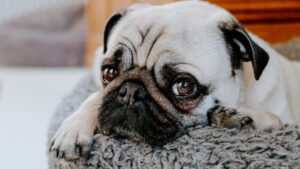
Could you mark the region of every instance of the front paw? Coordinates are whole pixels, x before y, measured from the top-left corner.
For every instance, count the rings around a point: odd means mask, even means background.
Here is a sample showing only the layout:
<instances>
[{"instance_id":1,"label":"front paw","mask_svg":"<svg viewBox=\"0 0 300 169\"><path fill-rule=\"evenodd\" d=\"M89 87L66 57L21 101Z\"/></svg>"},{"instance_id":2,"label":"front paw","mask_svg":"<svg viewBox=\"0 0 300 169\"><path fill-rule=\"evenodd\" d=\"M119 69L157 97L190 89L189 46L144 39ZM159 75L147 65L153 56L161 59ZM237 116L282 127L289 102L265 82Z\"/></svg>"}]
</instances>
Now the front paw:
<instances>
[{"instance_id":1,"label":"front paw","mask_svg":"<svg viewBox=\"0 0 300 169\"><path fill-rule=\"evenodd\" d=\"M249 128L249 127L253 128L253 119L248 116L242 113L238 112L236 108L227 108L223 106L216 106L208 111L208 117L210 121L210 124L214 125L220 128L235 128L239 129L244 128Z\"/></svg>"},{"instance_id":2,"label":"front paw","mask_svg":"<svg viewBox=\"0 0 300 169\"><path fill-rule=\"evenodd\" d=\"M93 139L94 131L90 125L81 118L76 115L73 114L64 121L58 130L55 134L50 143L49 151L53 154L55 158L63 158L70 161L78 159L81 155L85 155L89 154L89 153Z\"/></svg>"}]
</instances>

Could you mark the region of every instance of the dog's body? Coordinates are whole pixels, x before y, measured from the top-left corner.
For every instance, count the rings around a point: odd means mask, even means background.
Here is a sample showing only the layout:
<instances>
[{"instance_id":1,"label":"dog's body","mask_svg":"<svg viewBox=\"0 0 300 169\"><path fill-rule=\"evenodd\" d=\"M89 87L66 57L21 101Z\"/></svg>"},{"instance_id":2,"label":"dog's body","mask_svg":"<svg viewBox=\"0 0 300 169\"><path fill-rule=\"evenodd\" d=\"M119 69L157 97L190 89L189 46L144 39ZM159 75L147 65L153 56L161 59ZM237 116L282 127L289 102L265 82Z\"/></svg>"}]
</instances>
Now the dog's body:
<instances>
[{"instance_id":1,"label":"dog's body","mask_svg":"<svg viewBox=\"0 0 300 169\"><path fill-rule=\"evenodd\" d=\"M50 148L59 157L70 159L76 158L81 153L88 153L92 140L92 136L99 123L100 131L105 134L114 134L141 139L155 145L165 143L174 139L184 132L184 128L192 125L212 123L220 127L238 127L251 126L257 128L282 127L282 123L289 123L300 122L300 87L300 64L286 59L276 52L267 44L253 35L248 35L241 25L227 11L204 2L179 2L160 6L154 6L142 4L134 5L127 9L119 11L111 17L107 24L104 34L104 47L99 49L96 55L94 71L96 82L99 86L100 90L92 95L82 104L78 110L65 120L55 135Z\"/></svg>"},{"instance_id":2,"label":"dog's body","mask_svg":"<svg viewBox=\"0 0 300 169\"><path fill-rule=\"evenodd\" d=\"M288 60L275 51L273 48L260 39L252 35L252 39L257 43L269 54L270 58L269 62L262 75L261 79L257 81L253 81L249 80L249 75L252 70L249 64L247 67L245 62L245 67L244 80L245 84L249 84L245 88L247 91L247 96L243 98L245 102L239 105L253 109L267 110L277 115L283 123L296 123L300 124L300 106L299 102L300 86L300 66L299 62L293 61Z\"/></svg>"}]
</instances>

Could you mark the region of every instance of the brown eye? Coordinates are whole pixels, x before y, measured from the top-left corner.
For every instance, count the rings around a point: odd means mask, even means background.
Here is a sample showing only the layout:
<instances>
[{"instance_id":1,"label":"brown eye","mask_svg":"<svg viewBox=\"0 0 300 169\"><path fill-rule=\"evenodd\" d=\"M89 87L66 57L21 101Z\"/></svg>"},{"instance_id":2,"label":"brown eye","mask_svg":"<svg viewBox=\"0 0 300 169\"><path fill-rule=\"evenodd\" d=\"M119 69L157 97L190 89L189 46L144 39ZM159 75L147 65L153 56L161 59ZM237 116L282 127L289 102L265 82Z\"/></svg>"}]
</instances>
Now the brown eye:
<instances>
[{"instance_id":1,"label":"brown eye","mask_svg":"<svg viewBox=\"0 0 300 169\"><path fill-rule=\"evenodd\" d=\"M173 93L177 96L187 96L193 93L194 93L195 89L195 85L193 83L186 81L179 81L175 83L174 83L172 87L172 89Z\"/></svg>"},{"instance_id":2,"label":"brown eye","mask_svg":"<svg viewBox=\"0 0 300 169\"><path fill-rule=\"evenodd\" d=\"M118 76L118 71L112 68L105 68L103 72L103 82L104 84L108 84L110 82Z\"/></svg>"}]
</instances>

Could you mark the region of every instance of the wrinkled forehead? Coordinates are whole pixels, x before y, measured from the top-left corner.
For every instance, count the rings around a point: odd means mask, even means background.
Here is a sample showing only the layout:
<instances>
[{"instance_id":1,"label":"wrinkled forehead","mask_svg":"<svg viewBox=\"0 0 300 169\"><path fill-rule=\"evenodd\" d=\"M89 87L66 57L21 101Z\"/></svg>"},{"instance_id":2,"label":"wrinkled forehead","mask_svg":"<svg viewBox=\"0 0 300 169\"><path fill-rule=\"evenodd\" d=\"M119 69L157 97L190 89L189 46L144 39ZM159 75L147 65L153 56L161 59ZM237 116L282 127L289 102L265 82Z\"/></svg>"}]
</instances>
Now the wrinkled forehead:
<instances>
[{"instance_id":1,"label":"wrinkled forehead","mask_svg":"<svg viewBox=\"0 0 300 169\"><path fill-rule=\"evenodd\" d=\"M223 15L224 11L216 7L211 5L200 8L189 4L189 6L178 6L175 2L174 6L153 6L129 12L125 15L114 29L112 34L108 43L108 50L105 56L110 58L120 44L124 45L130 49L130 54L122 57L132 57L125 59L133 65L141 67L145 67L149 70L153 71L159 79L161 75L161 70L166 65L170 65L179 71L192 73L201 77L201 82L208 78L204 76L211 76L210 73L220 72L213 69L221 69L214 60L218 60L221 56L219 51L225 51L224 41L218 26L216 19L220 19L219 15ZM227 54L221 53L222 56ZM223 56L224 59L228 56Z\"/></svg>"}]
</instances>

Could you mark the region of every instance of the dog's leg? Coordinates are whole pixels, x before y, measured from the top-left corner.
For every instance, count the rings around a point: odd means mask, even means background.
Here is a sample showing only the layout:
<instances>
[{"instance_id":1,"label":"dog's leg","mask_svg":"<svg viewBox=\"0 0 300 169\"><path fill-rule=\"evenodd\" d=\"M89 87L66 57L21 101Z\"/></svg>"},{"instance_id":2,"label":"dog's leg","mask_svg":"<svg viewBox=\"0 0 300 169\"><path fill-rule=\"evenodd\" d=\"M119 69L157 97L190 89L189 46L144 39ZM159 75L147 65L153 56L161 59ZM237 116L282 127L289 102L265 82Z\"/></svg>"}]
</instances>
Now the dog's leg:
<instances>
[{"instance_id":1,"label":"dog's leg","mask_svg":"<svg viewBox=\"0 0 300 169\"><path fill-rule=\"evenodd\" d=\"M245 109L236 107L231 107L217 106L213 108L208 112L208 116L211 124L218 126L216 127L225 128L238 128L238 129L251 127L257 129L281 128L282 128L283 124L279 118L279 117L272 113L267 111L253 110L249 109Z\"/></svg>"},{"instance_id":2,"label":"dog's leg","mask_svg":"<svg viewBox=\"0 0 300 169\"><path fill-rule=\"evenodd\" d=\"M77 111L72 114L66 119L63 122L60 127L55 134L51 141L49 152L50 151L53 153L55 157L61 158L65 158L67 160L72 160L76 159L81 155L86 155L90 150L93 139L94 132L98 126L97 117L97 110L99 106L100 98L100 92L96 92L91 95L82 103Z\"/></svg>"}]
</instances>

